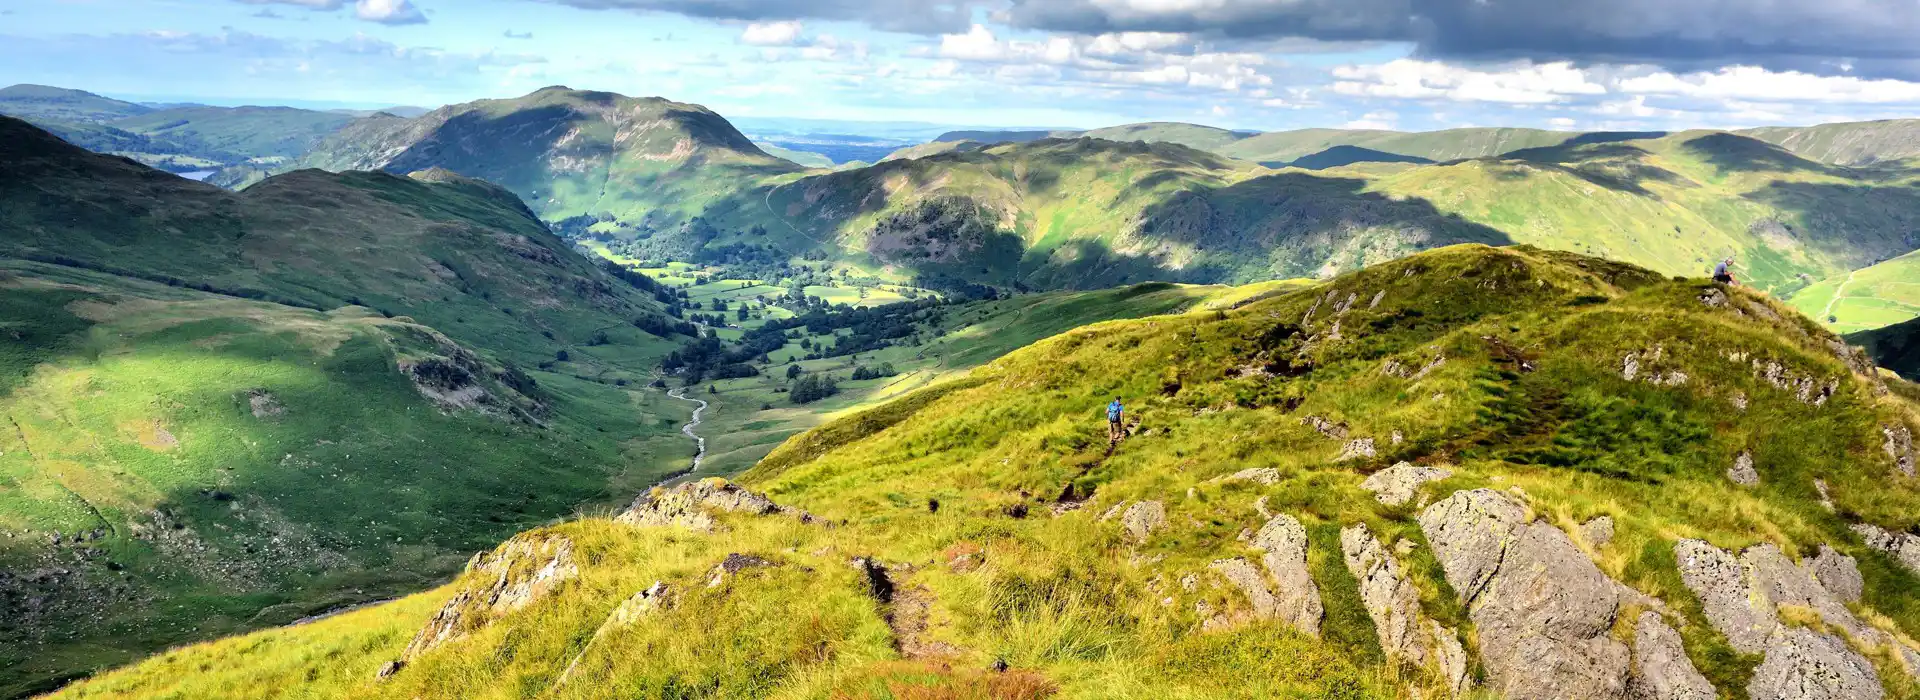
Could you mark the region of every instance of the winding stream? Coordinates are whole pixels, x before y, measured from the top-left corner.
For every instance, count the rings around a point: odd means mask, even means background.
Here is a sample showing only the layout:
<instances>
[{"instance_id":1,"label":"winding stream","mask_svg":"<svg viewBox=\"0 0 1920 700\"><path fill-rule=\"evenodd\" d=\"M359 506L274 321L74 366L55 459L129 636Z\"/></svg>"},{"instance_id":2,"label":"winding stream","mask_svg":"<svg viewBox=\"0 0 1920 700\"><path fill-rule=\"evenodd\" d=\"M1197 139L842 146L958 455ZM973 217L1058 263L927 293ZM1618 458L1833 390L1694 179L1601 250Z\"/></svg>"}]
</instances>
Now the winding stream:
<instances>
[{"instance_id":1,"label":"winding stream","mask_svg":"<svg viewBox=\"0 0 1920 700\"><path fill-rule=\"evenodd\" d=\"M685 396L686 386L668 392L669 397L698 404L692 415L690 422L683 426L682 432L695 441L697 446L697 452L692 461L690 472L697 472L701 466L707 451L705 438L698 435L695 430L702 422L702 415L709 406L707 401Z\"/></svg>"}]
</instances>

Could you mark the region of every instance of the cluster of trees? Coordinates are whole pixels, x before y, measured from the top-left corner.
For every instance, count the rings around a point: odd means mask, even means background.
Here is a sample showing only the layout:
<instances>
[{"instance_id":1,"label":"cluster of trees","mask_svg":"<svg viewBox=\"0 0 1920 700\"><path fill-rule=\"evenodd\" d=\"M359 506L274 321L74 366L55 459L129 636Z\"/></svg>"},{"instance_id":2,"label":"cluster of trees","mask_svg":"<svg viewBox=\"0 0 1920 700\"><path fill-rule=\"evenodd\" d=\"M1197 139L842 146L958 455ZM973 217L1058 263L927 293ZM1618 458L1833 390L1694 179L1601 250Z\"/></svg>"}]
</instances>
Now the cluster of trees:
<instances>
[{"instance_id":1,"label":"cluster of trees","mask_svg":"<svg viewBox=\"0 0 1920 700\"><path fill-rule=\"evenodd\" d=\"M744 378L758 375L759 371L750 363L756 359L756 355L746 354L738 347L730 349L718 338L710 335L691 340L678 350L671 352L663 362L661 367L669 372L685 370L685 383L690 385L708 378L715 379Z\"/></svg>"},{"instance_id":2,"label":"cluster of trees","mask_svg":"<svg viewBox=\"0 0 1920 700\"><path fill-rule=\"evenodd\" d=\"M795 404L805 404L827 398L838 393L837 379L827 374L805 374L793 380L789 388L789 399Z\"/></svg>"},{"instance_id":3,"label":"cluster of trees","mask_svg":"<svg viewBox=\"0 0 1920 700\"><path fill-rule=\"evenodd\" d=\"M898 372L891 363L883 363L876 367L856 366L851 378L855 381L884 378L897 376Z\"/></svg>"}]
</instances>

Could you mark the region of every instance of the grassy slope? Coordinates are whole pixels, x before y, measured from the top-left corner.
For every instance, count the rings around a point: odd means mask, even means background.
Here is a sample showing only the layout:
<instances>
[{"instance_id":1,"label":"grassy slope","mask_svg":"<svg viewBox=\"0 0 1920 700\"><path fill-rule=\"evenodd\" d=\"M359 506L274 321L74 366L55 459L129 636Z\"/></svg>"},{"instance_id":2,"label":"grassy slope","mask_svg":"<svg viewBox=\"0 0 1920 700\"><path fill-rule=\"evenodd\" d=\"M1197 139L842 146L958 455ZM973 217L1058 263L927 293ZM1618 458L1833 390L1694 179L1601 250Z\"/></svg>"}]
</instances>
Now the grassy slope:
<instances>
[{"instance_id":1,"label":"grassy slope","mask_svg":"<svg viewBox=\"0 0 1920 700\"><path fill-rule=\"evenodd\" d=\"M152 112L151 108L82 91L39 85L20 84L0 89L0 114L12 115L24 119L100 123Z\"/></svg>"},{"instance_id":2,"label":"grassy slope","mask_svg":"<svg viewBox=\"0 0 1920 700\"><path fill-rule=\"evenodd\" d=\"M640 332L631 321L660 312L658 303L599 270L550 233L507 192L442 173L333 175L309 171L277 177L238 195L67 146L14 120L0 121L0 265L5 265L0 330L12 338L0 355L0 474L0 558L5 572L72 571L1 579L0 696L175 644L288 620L335 604L416 590L457 567L467 551L522 525L561 515L586 502L615 503L680 465L691 449L676 432L689 409L642 386L674 342ZM463 364L497 400L480 409L494 417L442 411L412 389L397 363L430 355L473 358ZM276 396L285 416L256 420L249 403L256 388ZM513 365L539 383L535 390L514 378Z\"/></svg>"},{"instance_id":3,"label":"grassy slope","mask_svg":"<svg viewBox=\"0 0 1920 700\"><path fill-rule=\"evenodd\" d=\"M789 437L834 418L865 409L916 390L962 377L967 371L1041 339L1089 323L1201 309L1305 282L1284 282L1247 288L1153 285L1088 292L1051 292L945 308L919 325L918 342L861 354L857 360L847 354L797 362L805 373L829 373L841 379L841 395L804 407L792 406L776 389L786 386L787 358L803 355L797 345L771 354L773 362L763 367L763 376L712 382L717 393L698 392L693 395L713 402L701 432L709 436L709 457L702 472L725 475L744 471ZM861 381L846 381L856 366L876 367L883 363L894 365L899 376Z\"/></svg>"},{"instance_id":4,"label":"grassy slope","mask_svg":"<svg viewBox=\"0 0 1920 700\"><path fill-rule=\"evenodd\" d=\"M232 163L261 158L292 158L302 155L320 140L346 126L353 118L343 114L281 107L188 107L162 110L116 120L110 125L130 132L181 142L210 154L226 154Z\"/></svg>"},{"instance_id":5,"label":"grassy slope","mask_svg":"<svg viewBox=\"0 0 1920 700\"><path fill-rule=\"evenodd\" d=\"M1379 667L1379 646L1338 552L1338 528L1357 522L1416 545L1405 556L1427 613L1474 636L1413 521L1414 509L1381 507L1358 486L1364 475L1400 459L1450 465L1457 474L1427 493L1484 486L1523 490L1536 516L1565 529L1602 514L1618 524L1610 545L1584 545L1607 574L1672 606L1693 659L1721 689L1738 689L1759 659L1732 654L1679 581L1670 547L1676 538L1699 537L1730 548L1767 540L1800 557L1824 542L1861 559L1869 620L1912 636L1920 630L1915 577L1847 532L1848 519L1912 528L1920 485L1890 479L1878 427L1916 418L1906 399L1879 397L1825 350L1826 332L1762 299L1735 292L1734 308L1712 309L1696 300L1704 285L1560 253L1456 248L1421 255L1230 311L1099 324L1060 335L976 370L967 378L829 425L773 454L745 477L754 486L836 524L830 528L783 518L729 518L730 532L704 536L584 519L525 536L571 538L583 572L552 596L421 658L384 683L373 678L449 590L329 621L186 649L71 688L60 697L192 696L197 697L607 697L682 693L789 698L984 696L986 682L1013 683L1061 698L1364 697L1392 695L1402 683ZM1212 560L1250 554L1235 535L1263 521L1248 504L1258 498L1307 524L1309 567L1328 609L1319 642L1264 622L1204 633L1196 604L1230 612L1246 605L1206 569ZM915 564L895 581L929 605L920 639L950 645L948 661L903 659L849 557ZM1810 406L1765 383L1734 351L1781 363L1794 372L1845 380L1824 406ZM669 609L589 643L613 606L660 580L680 595ZM1170 525L1144 544L1127 542L1101 512L1139 498L1166 502ZM1335 464L1340 445L1301 423L1310 414L1347 422L1357 436L1406 435L1375 458ZM1111 394L1128 398L1142 430L1107 457L1098 409ZM1688 373L1686 385L1667 388L1620 378L1622 356L1664 348L1657 370ZM705 587L706 572L730 552L758 554L786 566L737 574L721 587ZM1763 485L1739 490L1722 475L1739 451L1752 450ZM1420 365L1437 353L1448 362L1420 380L1382 374L1385 359ZM1278 484L1222 483L1216 478L1256 466L1279 470ZM1045 508L1066 483L1093 502L1056 517ZM1302 372L1279 378L1238 370L1297 356ZM1294 324L1317 308L1305 331L1322 335L1339 321L1341 339L1307 343ZM1826 479L1841 517L1817 505L1813 477ZM1893 698L1913 698L1917 689L1890 673ZM1344 314L1324 302L1350 296L1361 302ZM1746 412L1726 408L1736 392L1751 399ZM1015 671L982 678L997 658ZM970 552L984 567L948 565ZM1007 517L1012 505L1028 504L1033 516ZM575 682L553 684L574 663ZM1173 583L1196 573L1191 591Z\"/></svg>"},{"instance_id":6,"label":"grassy slope","mask_svg":"<svg viewBox=\"0 0 1920 700\"><path fill-rule=\"evenodd\" d=\"M1724 134L1690 132L1656 139L1522 150L1500 159L1479 159L1425 167L1365 165L1314 172L1264 170L1173 145L1051 140L883 163L868 169L811 177L777 187L766 197L782 221L808 240L836 240L841 253L910 269L1041 288L1109 286L1150 279L1208 282L1323 275L1458 241L1517 242L1615 257L1671 274L1699 274L1721 255L1736 254L1751 281L1782 294L1813 280L1912 249L1920 192L1910 171L1845 169L1807 161L1759 141Z\"/></svg>"},{"instance_id":7,"label":"grassy slope","mask_svg":"<svg viewBox=\"0 0 1920 700\"><path fill-rule=\"evenodd\" d=\"M1920 250L1860 269L1834 275L1795 293L1789 300L1798 310L1843 333L1857 332L1897 324L1920 316Z\"/></svg>"},{"instance_id":8,"label":"grassy slope","mask_svg":"<svg viewBox=\"0 0 1920 700\"><path fill-rule=\"evenodd\" d=\"M807 168L832 168L836 166L832 160L823 154L787 149L770 144L755 143L755 145L770 156L782 159Z\"/></svg>"},{"instance_id":9,"label":"grassy slope","mask_svg":"<svg viewBox=\"0 0 1920 700\"><path fill-rule=\"evenodd\" d=\"M1310 129L1265 133L1235 141L1217 150L1221 155L1261 163L1284 163L1337 146L1347 145L1438 161L1495 156L1521 149L1559 145L1579 134L1516 128L1465 128L1428 132L1404 132L1334 129Z\"/></svg>"},{"instance_id":10,"label":"grassy slope","mask_svg":"<svg viewBox=\"0 0 1920 700\"><path fill-rule=\"evenodd\" d=\"M1077 135L1116 141L1141 141L1171 143L1207 151L1219 152L1228 146L1246 137L1243 133L1201 125L1172 122L1153 122L1107 127L1083 132Z\"/></svg>"},{"instance_id":11,"label":"grassy slope","mask_svg":"<svg viewBox=\"0 0 1920 700\"><path fill-rule=\"evenodd\" d=\"M1807 127L1764 127L1736 132L1779 145L1805 157L1824 162L1854 166L1897 161L1920 156L1920 120L1904 119L1830 124Z\"/></svg>"}]
</instances>

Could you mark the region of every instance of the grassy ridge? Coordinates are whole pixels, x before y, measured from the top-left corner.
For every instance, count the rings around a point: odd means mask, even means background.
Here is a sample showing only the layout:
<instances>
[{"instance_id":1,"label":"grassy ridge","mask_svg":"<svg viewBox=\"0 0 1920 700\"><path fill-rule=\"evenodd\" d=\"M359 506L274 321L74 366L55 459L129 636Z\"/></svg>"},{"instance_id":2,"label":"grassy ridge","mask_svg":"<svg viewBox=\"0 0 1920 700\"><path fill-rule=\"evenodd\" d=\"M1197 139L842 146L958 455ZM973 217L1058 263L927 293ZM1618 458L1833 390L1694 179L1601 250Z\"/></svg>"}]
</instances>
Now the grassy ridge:
<instances>
[{"instance_id":1,"label":"grassy ridge","mask_svg":"<svg viewBox=\"0 0 1920 700\"><path fill-rule=\"evenodd\" d=\"M1734 291L1722 307L1700 301L1713 286L1589 258L1530 249L1461 247L1426 253L1229 310L1098 324L1059 335L975 370L965 384L953 384L823 427L800 455L766 460L744 479L833 526L780 517L725 516L726 531L707 535L588 519L525 534L520 542L569 540L580 572L550 595L412 661L388 681L373 678L444 591L304 629L281 630L186 650L72 687L61 697L124 697L166 691L206 697L236 696L235 679L320 697L611 697L684 693L778 698L984 696L983 682L1018 683L1025 697L1388 697L1431 680L1387 669L1336 545L1339 527L1362 522L1400 549L1426 613L1476 638L1407 507L1384 506L1358 487L1364 476L1400 459L1453 468L1455 476L1426 490L1428 497L1485 485L1524 497L1533 516L1567 530L1601 514L1617 523L1611 543L1576 541L1611 578L1669 603L1694 661L1718 687L1736 692L1759 659L1734 655L1678 580L1672 541L1695 536L1726 548L1771 541L1796 558L1825 543L1860 559L1868 593L1857 610L1878 627L1911 636L1920 630L1920 609L1908 594L1920 580L1850 534L1850 521L1913 528L1920 484L1890 477L1880 427L1915 420L1913 404L1878 392L1826 348L1832 335L1764 298ZM1318 641L1269 622L1205 623L1246 609L1243 599L1208 569L1215 559L1255 555L1238 536L1265 521L1254 504L1298 517L1309 531L1309 567L1328 609ZM893 566L895 592L917 601L909 623L871 598L852 557L874 557ZM1815 406L1757 376L1748 358L1777 362L1792 374L1840 380L1835 392ZM659 581L678 591L670 604L628 626L597 633L619 603ZM1142 499L1165 503L1167 524L1141 542L1101 514ZM1141 424L1109 455L1099 410L1110 395L1125 396ZM1374 437L1377 455L1338 461L1343 444L1304 424L1309 415L1343 423L1353 437ZM1743 450L1752 453L1762 484L1743 490L1725 479L1726 466ZM1619 368L1630 353L1650 372L1687 374L1678 386L1627 379ZM729 553L749 554L777 564L706 581ZM1273 484L1220 479L1249 467L1276 470ZM1421 376L1383 372L1386 361L1425 367L1436 355L1446 359ZM1049 512L1064 484L1091 501ZM1889 670L1891 697L1913 698L1917 688ZM1827 482L1836 509L1820 507L1813 478Z\"/></svg>"}]
</instances>

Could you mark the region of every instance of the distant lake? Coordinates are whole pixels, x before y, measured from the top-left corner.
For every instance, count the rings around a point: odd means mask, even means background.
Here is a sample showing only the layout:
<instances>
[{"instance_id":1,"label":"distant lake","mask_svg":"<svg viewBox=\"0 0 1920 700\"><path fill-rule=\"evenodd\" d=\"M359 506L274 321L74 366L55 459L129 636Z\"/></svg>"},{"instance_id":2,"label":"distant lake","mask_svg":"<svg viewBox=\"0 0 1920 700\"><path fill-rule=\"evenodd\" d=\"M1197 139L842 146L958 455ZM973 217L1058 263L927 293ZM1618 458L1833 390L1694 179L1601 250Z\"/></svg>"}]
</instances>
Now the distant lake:
<instances>
[{"instance_id":1,"label":"distant lake","mask_svg":"<svg viewBox=\"0 0 1920 700\"><path fill-rule=\"evenodd\" d=\"M197 181L204 181L218 171L212 170L200 170L198 171L175 173L178 175L185 178Z\"/></svg>"}]
</instances>

